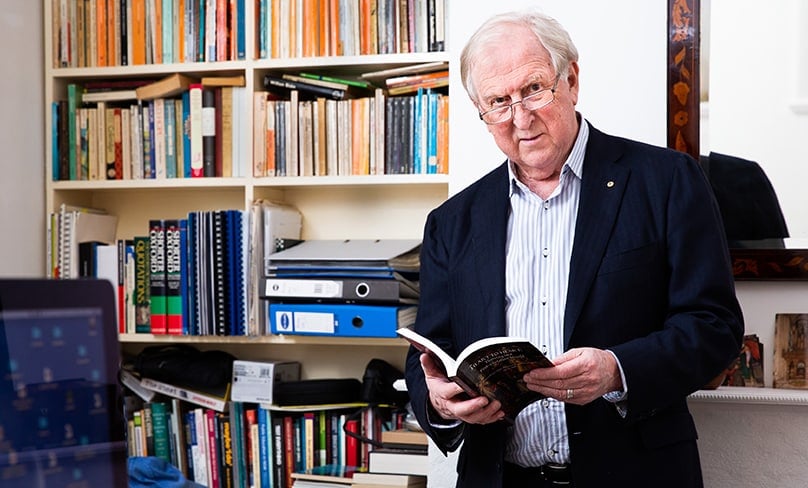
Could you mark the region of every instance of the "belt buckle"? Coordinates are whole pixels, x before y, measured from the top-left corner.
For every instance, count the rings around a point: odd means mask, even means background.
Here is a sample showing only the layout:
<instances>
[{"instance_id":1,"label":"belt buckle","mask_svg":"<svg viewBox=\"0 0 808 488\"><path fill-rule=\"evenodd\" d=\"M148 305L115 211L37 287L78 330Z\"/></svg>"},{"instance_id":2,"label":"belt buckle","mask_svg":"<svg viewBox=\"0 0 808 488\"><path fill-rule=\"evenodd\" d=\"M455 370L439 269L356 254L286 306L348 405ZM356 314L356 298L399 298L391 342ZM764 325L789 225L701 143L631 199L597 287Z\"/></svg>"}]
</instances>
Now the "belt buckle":
<instances>
[{"instance_id":1,"label":"belt buckle","mask_svg":"<svg viewBox=\"0 0 808 488\"><path fill-rule=\"evenodd\" d=\"M563 486L568 486L572 485L570 468L568 464L548 463L540 466L539 471L543 480L547 481L554 485Z\"/></svg>"}]
</instances>

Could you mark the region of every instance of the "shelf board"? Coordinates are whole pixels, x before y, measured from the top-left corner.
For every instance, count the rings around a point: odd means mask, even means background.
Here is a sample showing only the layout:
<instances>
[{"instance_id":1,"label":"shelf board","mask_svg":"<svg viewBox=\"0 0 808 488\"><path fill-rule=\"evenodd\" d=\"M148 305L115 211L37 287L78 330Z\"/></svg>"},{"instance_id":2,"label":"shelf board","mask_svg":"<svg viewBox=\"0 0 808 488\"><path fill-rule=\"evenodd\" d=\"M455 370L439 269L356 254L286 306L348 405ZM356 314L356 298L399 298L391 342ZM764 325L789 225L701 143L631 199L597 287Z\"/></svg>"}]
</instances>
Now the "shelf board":
<instances>
[{"instance_id":1,"label":"shelf board","mask_svg":"<svg viewBox=\"0 0 808 488\"><path fill-rule=\"evenodd\" d=\"M233 188L240 189L248 186L281 188L302 187L342 187L411 185L448 185L449 177L445 174L417 174L415 175L376 175L281 177L243 178L183 178L149 179L74 181L53 181L49 183L52 190L92 190L159 189L194 188Z\"/></svg>"},{"instance_id":2,"label":"shelf board","mask_svg":"<svg viewBox=\"0 0 808 488\"><path fill-rule=\"evenodd\" d=\"M312 336L273 335L261 336L188 336L141 334L119 334L119 342L127 344L153 344L174 343L203 344L274 345L316 345L339 346L374 346L397 347L408 347L408 342L402 339L394 338L333 337Z\"/></svg>"},{"instance_id":3,"label":"shelf board","mask_svg":"<svg viewBox=\"0 0 808 488\"><path fill-rule=\"evenodd\" d=\"M808 405L808 390L744 387L722 386L714 390L700 390L690 395L689 399L696 402L713 403L752 404L783 405Z\"/></svg>"},{"instance_id":4,"label":"shelf board","mask_svg":"<svg viewBox=\"0 0 808 488\"><path fill-rule=\"evenodd\" d=\"M245 178L218 178L182 178L148 179L110 180L101 180L61 181L49 182L53 190L113 190L136 189L158 189L167 188L171 189L182 188L244 188L249 180Z\"/></svg>"},{"instance_id":5,"label":"shelf board","mask_svg":"<svg viewBox=\"0 0 808 488\"><path fill-rule=\"evenodd\" d=\"M69 68L54 68L46 69L46 78L63 79L132 77L142 77L166 75L175 73L198 74L214 73L219 74L230 72L245 72L248 67L253 65L251 61L239 60L237 61L158 64L148 64L117 66Z\"/></svg>"},{"instance_id":6,"label":"shelf board","mask_svg":"<svg viewBox=\"0 0 808 488\"><path fill-rule=\"evenodd\" d=\"M302 69L320 71L324 69L345 68L352 72L369 71L364 68L381 69L385 67L440 61L448 61L449 56L446 51L439 52L406 53L348 56L336 56L285 58L259 59L255 60L251 63L254 69Z\"/></svg>"},{"instance_id":7,"label":"shelf board","mask_svg":"<svg viewBox=\"0 0 808 488\"><path fill-rule=\"evenodd\" d=\"M254 179L255 186L266 187L299 187L303 186L318 187L324 187L328 186L335 187L369 186L392 185L448 185L449 177L445 174L406 174L402 175L362 175L340 176L309 176L287 177L267 177Z\"/></svg>"}]
</instances>

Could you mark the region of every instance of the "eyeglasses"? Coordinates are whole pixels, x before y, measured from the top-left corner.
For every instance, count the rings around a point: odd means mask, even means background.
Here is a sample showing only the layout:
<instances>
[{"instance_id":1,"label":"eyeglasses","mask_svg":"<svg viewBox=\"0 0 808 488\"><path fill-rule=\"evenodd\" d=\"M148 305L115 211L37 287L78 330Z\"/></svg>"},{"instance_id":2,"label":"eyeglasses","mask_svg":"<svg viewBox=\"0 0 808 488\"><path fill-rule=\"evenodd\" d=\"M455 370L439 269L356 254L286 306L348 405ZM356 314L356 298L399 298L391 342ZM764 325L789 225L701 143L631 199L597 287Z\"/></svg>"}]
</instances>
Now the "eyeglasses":
<instances>
[{"instance_id":1,"label":"eyeglasses","mask_svg":"<svg viewBox=\"0 0 808 488\"><path fill-rule=\"evenodd\" d=\"M514 102L508 105L493 108L485 112L479 113L480 119L488 125L492 125L504 123L510 121L513 117L515 105L521 104L524 109L528 111L534 111L544 107L554 101L554 96L559 80L559 76L557 76L551 89L543 89L533 92Z\"/></svg>"}]
</instances>

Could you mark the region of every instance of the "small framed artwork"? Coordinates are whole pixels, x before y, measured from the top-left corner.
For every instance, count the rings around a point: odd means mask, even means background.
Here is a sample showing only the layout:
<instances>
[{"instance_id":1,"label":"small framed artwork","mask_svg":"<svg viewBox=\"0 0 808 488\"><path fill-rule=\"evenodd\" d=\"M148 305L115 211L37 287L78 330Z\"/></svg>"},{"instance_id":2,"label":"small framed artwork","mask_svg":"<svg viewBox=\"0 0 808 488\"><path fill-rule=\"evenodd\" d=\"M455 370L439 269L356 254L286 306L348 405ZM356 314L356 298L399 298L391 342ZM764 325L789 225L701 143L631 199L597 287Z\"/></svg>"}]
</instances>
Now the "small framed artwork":
<instances>
[{"instance_id":1,"label":"small framed artwork","mask_svg":"<svg viewBox=\"0 0 808 488\"><path fill-rule=\"evenodd\" d=\"M756 334L744 335L742 346L738 356L728 369L722 385L729 386L764 387L764 375L763 368L764 350L763 345Z\"/></svg>"},{"instance_id":2,"label":"small framed artwork","mask_svg":"<svg viewBox=\"0 0 808 488\"><path fill-rule=\"evenodd\" d=\"M773 363L773 386L777 388L800 389L808 389L808 339L808 314L783 313L785 314L776 314L775 325Z\"/></svg>"}]
</instances>

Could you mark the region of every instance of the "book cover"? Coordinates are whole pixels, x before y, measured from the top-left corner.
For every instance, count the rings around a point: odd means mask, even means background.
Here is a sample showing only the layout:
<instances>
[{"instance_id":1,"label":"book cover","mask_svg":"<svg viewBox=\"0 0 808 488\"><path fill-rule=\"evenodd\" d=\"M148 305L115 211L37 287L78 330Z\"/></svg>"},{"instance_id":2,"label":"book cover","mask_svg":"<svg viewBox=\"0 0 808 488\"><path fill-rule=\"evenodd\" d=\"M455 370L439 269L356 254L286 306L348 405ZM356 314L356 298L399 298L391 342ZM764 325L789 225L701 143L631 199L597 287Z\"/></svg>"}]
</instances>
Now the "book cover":
<instances>
[{"instance_id":1,"label":"book cover","mask_svg":"<svg viewBox=\"0 0 808 488\"><path fill-rule=\"evenodd\" d=\"M154 456L170 461L169 436L169 432L167 420L167 413L166 404L162 402L151 402L151 415L152 427L154 442Z\"/></svg>"},{"instance_id":2,"label":"book cover","mask_svg":"<svg viewBox=\"0 0 808 488\"><path fill-rule=\"evenodd\" d=\"M183 313L184 291L182 287L182 258L183 250L181 245L180 224L180 219L165 219L164 224L165 272L165 287L164 291L165 297L166 330L168 334L179 335L183 334Z\"/></svg>"},{"instance_id":3,"label":"book cover","mask_svg":"<svg viewBox=\"0 0 808 488\"><path fill-rule=\"evenodd\" d=\"M135 273L134 301L135 307L135 333L151 333L150 282L150 261L149 236L135 236L134 241Z\"/></svg>"},{"instance_id":4,"label":"book cover","mask_svg":"<svg viewBox=\"0 0 808 488\"><path fill-rule=\"evenodd\" d=\"M396 330L398 334L407 340L419 351L432 355L445 369L447 377L463 388L466 393L472 397L481 395L500 401L507 420L511 420L526 406L544 396L527 388L522 378L528 372L537 368L553 367L553 363L532 344L525 339L514 337L494 337L478 340L467 347L454 359L432 341L411 329L403 328Z\"/></svg>"},{"instance_id":5,"label":"book cover","mask_svg":"<svg viewBox=\"0 0 808 488\"><path fill-rule=\"evenodd\" d=\"M414 452L397 449L392 449L376 448L369 452L368 472L375 473L403 474L427 476L429 473L429 458L428 454L421 452Z\"/></svg>"},{"instance_id":6,"label":"book cover","mask_svg":"<svg viewBox=\"0 0 808 488\"><path fill-rule=\"evenodd\" d=\"M216 164L216 140L217 136L216 129L216 110L215 101L216 97L215 92L215 88L202 89L201 127L202 141L202 175L206 177L214 177L216 174L215 170Z\"/></svg>"},{"instance_id":7,"label":"book cover","mask_svg":"<svg viewBox=\"0 0 808 488\"><path fill-rule=\"evenodd\" d=\"M167 318L166 309L167 297L166 293L165 234L165 222L160 219L151 219L149 223L149 267L150 307L151 334L167 334Z\"/></svg>"},{"instance_id":8,"label":"book cover","mask_svg":"<svg viewBox=\"0 0 808 488\"><path fill-rule=\"evenodd\" d=\"M412 488L422 488L426 486L426 476L410 474L398 474L367 472L356 472L353 476L353 483L352 488L361 487L387 487Z\"/></svg>"},{"instance_id":9,"label":"book cover","mask_svg":"<svg viewBox=\"0 0 808 488\"><path fill-rule=\"evenodd\" d=\"M285 94L295 90L310 97L322 96L331 99L340 100L350 98L351 94L348 90L338 89L322 86L309 82L294 81L275 76L266 75L264 78L264 89L281 94Z\"/></svg>"},{"instance_id":10,"label":"book cover","mask_svg":"<svg viewBox=\"0 0 808 488\"><path fill-rule=\"evenodd\" d=\"M205 391L189 389L184 387L169 384L149 378L143 377L140 384L145 388L164 395L182 400L204 407L221 412L225 411L230 397L230 383L221 388L211 389Z\"/></svg>"},{"instance_id":11,"label":"book cover","mask_svg":"<svg viewBox=\"0 0 808 488\"><path fill-rule=\"evenodd\" d=\"M139 100L152 100L158 98L166 98L181 94L183 91L188 90L190 85L196 81L189 76L179 73L175 73L151 83L136 88L136 95Z\"/></svg>"}]
</instances>

